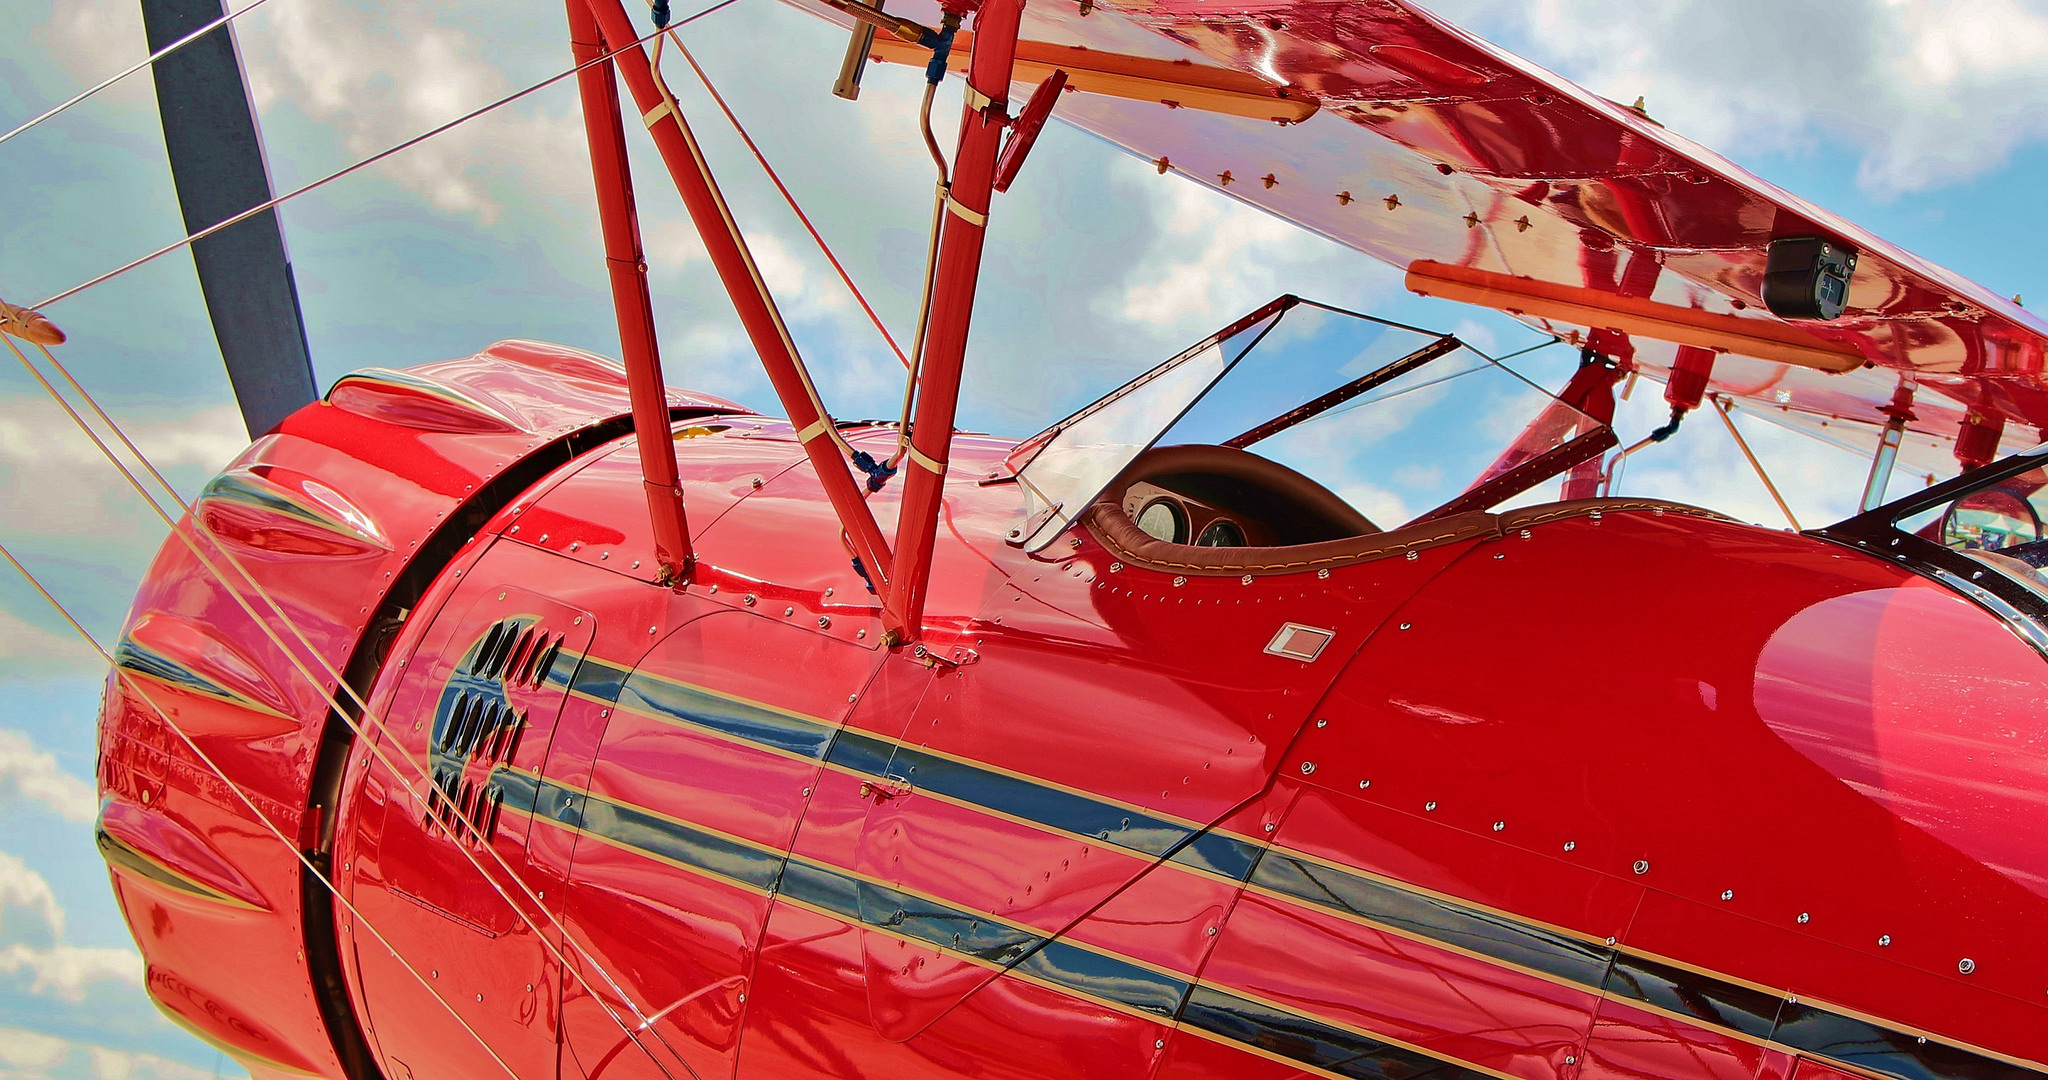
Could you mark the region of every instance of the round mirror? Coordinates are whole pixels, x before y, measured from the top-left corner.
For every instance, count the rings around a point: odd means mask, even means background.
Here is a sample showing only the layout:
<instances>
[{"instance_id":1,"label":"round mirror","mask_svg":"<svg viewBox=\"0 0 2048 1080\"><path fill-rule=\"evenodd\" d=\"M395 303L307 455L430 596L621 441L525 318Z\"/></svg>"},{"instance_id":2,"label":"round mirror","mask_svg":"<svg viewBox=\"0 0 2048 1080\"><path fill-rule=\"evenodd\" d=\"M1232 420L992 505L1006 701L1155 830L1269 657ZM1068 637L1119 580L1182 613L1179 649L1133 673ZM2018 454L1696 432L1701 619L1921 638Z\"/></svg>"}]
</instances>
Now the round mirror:
<instances>
[{"instance_id":1,"label":"round mirror","mask_svg":"<svg viewBox=\"0 0 2048 1080\"><path fill-rule=\"evenodd\" d=\"M2010 492L1994 488L1969 494L1952 505L1942 523L1942 542L1947 546L1961 550L1999 551L2042 539L2043 524L2040 517L2028 500Z\"/></svg>"}]
</instances>

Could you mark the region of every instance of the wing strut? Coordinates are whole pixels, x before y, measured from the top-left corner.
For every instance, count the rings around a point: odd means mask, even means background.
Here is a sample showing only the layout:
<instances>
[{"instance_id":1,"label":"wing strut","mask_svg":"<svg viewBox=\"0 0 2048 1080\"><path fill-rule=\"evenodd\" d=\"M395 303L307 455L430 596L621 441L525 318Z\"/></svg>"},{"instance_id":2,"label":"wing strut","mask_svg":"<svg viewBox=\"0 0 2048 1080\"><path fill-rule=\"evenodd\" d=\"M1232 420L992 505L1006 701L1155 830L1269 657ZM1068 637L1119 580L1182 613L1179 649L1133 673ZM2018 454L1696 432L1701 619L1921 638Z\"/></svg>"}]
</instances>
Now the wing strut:
<instances>
[{"instance_id":1,"label":"wing strut","mask_svg":"<svg viewBox=\"0 0 2048 1080\"><path fill-rule=\"evenodd\" d=\"M141 0L149 48L156 53L213 23L217 29L153 63L153 74L169 160L187 234L197 233L271 200L272 194L254 113L222 0ZM249 435L258 437L317 396L298 295L276 211L273 207L192 243L192 252L207 308Z\"/></svg>"},{"instance_id":2,"label":"wing strut","mask_svg":"<svg viewBox=\"0 0 2048 1080\"><path fill-rule=\"evenodd\" d=\"M673 98L665 92L620 0L568 0L573 19L593 17L606 49L615 54L616 64L668 170L743 325L865 572L878 592L885 593L892 569L889 550L840 450L842 441L801 361L787 329L699 147ZM637 415L643 398L654 398L666 410L658 373L653 384L632 383Z\"/></svg>"},{"instance_id":3,"label":"wing strut","mask_svg":"<svg viewBox=\"0 0 2048 1080\"><path fill-rule=\"evenodd\" d=\"M583 0L567 0L573 58L579 66L577 85L590 149L607 264L628 381L644 487L650 510L661 584L688 582L695 563L675 452L642 245L630 175L613 60L607 59L595 16Z\"/></svg>"},{"instance_id":4,"label":"wing strut","mask_svg":"<svg viewBox=\"0 0 2048 1080\"><path fill-rule=\"evenodd\" d=\"M1006 109L1024 0L984 0L977 9L961 126L944 221L910 440L909 461L896 537L897 572L885 597L885 621L902 642L920 631L958 399L958 392L994 182L1008 117ZM948 9L973 6L964 0L948 0Z\"/></svg>"}]
</instances>

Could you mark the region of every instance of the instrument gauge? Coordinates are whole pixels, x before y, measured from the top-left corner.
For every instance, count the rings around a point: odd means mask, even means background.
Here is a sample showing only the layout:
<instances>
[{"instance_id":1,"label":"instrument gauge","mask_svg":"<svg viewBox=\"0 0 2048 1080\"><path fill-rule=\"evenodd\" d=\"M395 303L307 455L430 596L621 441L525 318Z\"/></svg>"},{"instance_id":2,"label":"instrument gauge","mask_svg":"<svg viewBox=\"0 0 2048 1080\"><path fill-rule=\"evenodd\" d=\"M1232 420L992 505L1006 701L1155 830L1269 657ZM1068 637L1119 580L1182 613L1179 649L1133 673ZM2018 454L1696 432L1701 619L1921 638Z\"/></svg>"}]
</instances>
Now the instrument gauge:
<instances>
[{"instance_id":1,"label":"instrument gauge","mask_svg":"<svg viewBox=\"0 0 2048 1080\"><path fill-rule=\"evenodd\" d=\"M1174 500L1167 498L1157 498L1143 507L1135 519L1139 529L1153 538L1171 543L1182 544L1187 542L1189 527L1186 513Z\"/></svg>"},{"instance_id":2,"label":"instrument gauge","mask_svg":"<svg viewBox=\"0 0 2048 1080\"><path fill-rule=\"evenodd\" d=\"M1246 536L1241 526L1231 520L1219 518L1205 527L1196 542L1196 546L1211 547L1240 547L1247 546Z\"/></svg>"}]
</instances>

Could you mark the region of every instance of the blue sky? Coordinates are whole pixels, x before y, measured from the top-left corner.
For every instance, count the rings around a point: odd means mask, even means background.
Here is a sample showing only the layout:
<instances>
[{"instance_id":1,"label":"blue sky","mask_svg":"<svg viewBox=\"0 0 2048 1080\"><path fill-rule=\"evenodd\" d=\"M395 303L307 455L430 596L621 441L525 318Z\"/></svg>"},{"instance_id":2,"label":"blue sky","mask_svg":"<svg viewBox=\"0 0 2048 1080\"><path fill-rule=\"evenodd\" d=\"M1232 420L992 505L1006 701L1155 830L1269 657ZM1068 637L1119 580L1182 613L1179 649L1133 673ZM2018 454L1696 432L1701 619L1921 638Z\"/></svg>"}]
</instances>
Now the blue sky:
<instances>
[{"instance_id":1,"label":"blue sky","mask_svg":"<svg viewBox=\"0 0 2048 1080\"><path fill-rule=\"evenodd\" d=\"M1444 0L1444 14L1618 101L1644 96L1654 116L1774 181L1998 291L2048 305L2038 204L2048 163L2048 2L1868 0L1796 6L1768 0ZM1482 348L1505 352L1538 339L1505 318L1406 296L1391 270L1131 159L1087 135L1053 124L1018 184L996 207L963 404L965 426L1024 435L1284 290L1459 334ZM322 386L349 369L466 355L496 339L522 335L615 351L573 90L568 82L287 205L283 213ZM0 576L0 1077L209 1076L234 1067L155 1016L90 839L93 713L101 675L90 656L19 581ZM239 29L278 189L295 187L567 66L557 4L380 5L353 0L271 0ZM746 0L690 29L688 40L901 341L911 336L931 171L912 124L918 83L906 69L875 70L858 106L829 96L843 36L767 0ZM148 78L133 79L0 148L0 298L31 303L180 237ZM74 339L60 354L188 494L244 444L187 257L178 252L49 310ZM12 365L0 369L0 533L106 641L164 529ZM893 414L901 371L682 66L669 70L836 413L847 418ZM635 139L639 187L670 380L774 407L657 162ZM0 1L0 131L143 56L138 12L131 0ZM1716 424L1699 420L1629 469L1628 491L1692 500L1776 526L1776 512ZM1855 498L1862 462L1762 424L1746 428L1808 526L1842 514ZM1651 391L1625 405L1619 425L1630 440L1663 418Z\"/></svg>"}]
</instances>

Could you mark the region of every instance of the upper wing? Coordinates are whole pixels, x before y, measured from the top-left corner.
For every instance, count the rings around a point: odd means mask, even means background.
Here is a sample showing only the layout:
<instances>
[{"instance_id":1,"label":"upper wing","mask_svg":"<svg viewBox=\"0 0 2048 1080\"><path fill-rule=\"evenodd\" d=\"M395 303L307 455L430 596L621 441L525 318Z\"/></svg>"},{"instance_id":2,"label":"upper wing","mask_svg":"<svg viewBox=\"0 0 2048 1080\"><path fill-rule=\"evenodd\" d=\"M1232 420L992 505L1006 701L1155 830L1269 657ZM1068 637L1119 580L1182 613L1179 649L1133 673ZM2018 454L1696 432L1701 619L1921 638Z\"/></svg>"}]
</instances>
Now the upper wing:
<instances>
[{"instance_id":1,"label":"upper wing","mask_svg":"<svg viewBox=\"0 0 2048 1080\"><path fill-rule=\"evenodd\" d=\"M1641 368L1662 376L1679 342L1721 349L1714 389L1781 413L1775 418L1812 429L1829 420L1881 424L1903 376L1915 387L1912 451L1945 450L1968 411L2005 420L2008 447L2031 445L2048 425L2048 378L2042 371L2048 324L2009 301L1770 184L1652 121L1397 0L1099 0L1085 16L1076 3L1040 3L1027 8L1018 78L1032 82L1060 66L1085 93L1064 96L1054 114L1182 175L1408 271L1411 289L1501 308L1564 335L1604 324L1629 333ZM1846 313L1834 322L1786 322L1765 312L1759 293L1769 241L1824 235L1859 252ZM933 0L903 0L891 13L936 21ZM829 17L839 17L811 0L792 1ZM877 54L896 57L884 35Z\"/></svg>"}]
</instances>

